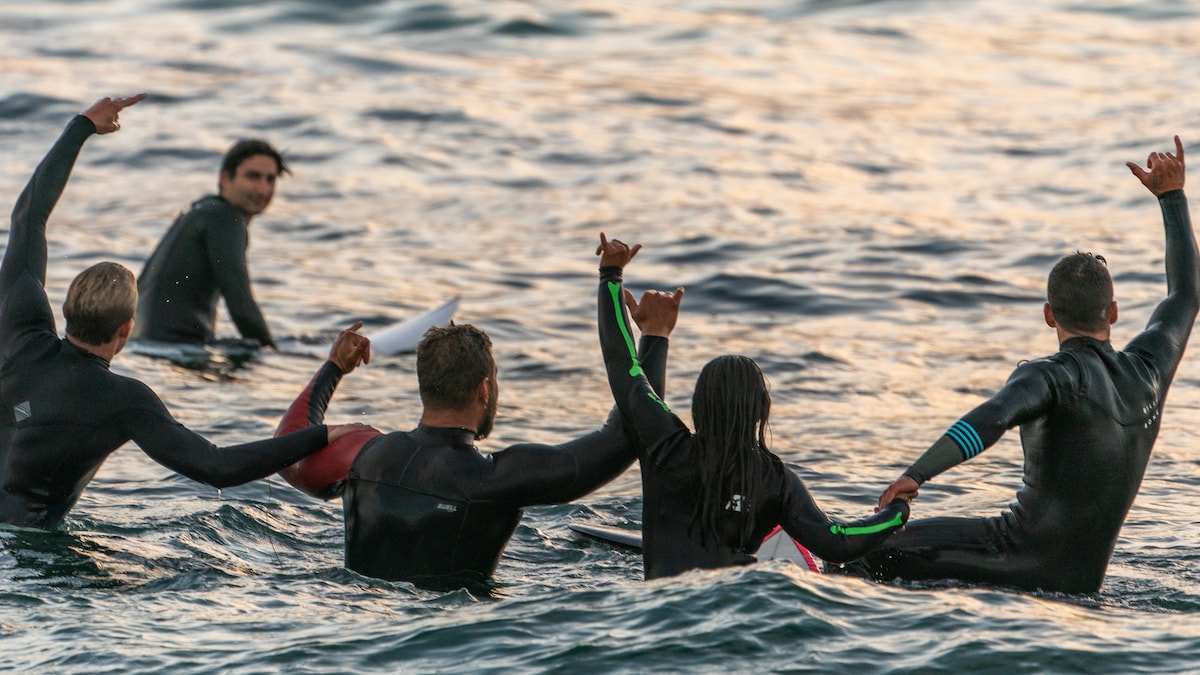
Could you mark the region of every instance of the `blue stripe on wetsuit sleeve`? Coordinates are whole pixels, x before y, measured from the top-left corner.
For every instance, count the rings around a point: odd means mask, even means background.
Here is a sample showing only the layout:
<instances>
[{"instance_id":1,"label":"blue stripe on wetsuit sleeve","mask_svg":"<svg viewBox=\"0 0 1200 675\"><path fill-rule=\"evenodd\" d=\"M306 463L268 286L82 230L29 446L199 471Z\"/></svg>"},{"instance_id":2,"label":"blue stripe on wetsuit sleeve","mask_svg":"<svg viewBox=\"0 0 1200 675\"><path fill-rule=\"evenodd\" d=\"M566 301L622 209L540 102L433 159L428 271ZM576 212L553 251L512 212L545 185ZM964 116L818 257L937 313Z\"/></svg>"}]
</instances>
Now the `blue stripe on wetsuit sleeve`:
<instances>
[{"instance_id":1,"label":"blue stripe on wetsuit sleeve","mask_svg":"<svg viewBox=\"0 0 1200 675\"><path fill-rule=\"evenodd\" d=\"M959 420L946 432L962 451L965 459L970 459L977 455L984 450L984 445L979 435L970 424L963 420Z\"/></svg>"}]
</instances>

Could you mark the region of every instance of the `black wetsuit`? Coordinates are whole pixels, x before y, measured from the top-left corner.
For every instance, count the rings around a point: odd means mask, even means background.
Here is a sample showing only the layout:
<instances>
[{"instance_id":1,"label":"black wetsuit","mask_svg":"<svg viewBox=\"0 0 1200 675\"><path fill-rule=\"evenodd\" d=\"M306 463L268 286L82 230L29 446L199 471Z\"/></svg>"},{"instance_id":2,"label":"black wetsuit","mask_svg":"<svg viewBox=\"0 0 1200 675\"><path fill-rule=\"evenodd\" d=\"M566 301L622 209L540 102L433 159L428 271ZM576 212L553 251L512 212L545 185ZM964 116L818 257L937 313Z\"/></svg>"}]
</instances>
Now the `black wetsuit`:
<instances>
[{"instance_id":1,"label":"black wetsuit","mask_svg":"<svg viewBox=\"0 0 1200 675\"><path fill-rule=\"evenodd\" d=\"M490 578L527 505L561 504L587 495L625 471L637 457L636 443L615 408L601 429L561 445L517 444L495 454L481 454L473 444L473 432L461 429L424 426L367 439L351 465L347 479L341 483L346 532L345 557L347 568L371 577L412 582L430 588L449 588L475 584ZM326 361L279 426L281 432L320 422L342 372L334 364ZM664 387L668 339L647 336L641 341L642 357L658 391ZM331 485L321 496L337 496L339 476L325 476Z\"/></svg>"},{"instance_id":2,"label":"black wetsuit","mask_svg":"<svg viewBox=\"0 0 1200 675\"><path fill-rule=\"evenodd\" d=\"M242 337L269 346L275 346L268 327L252 292L246 256L249 241L248 228L242 215L220 196L207 196L191 204L190 210L180 215L163 237L138 278L139 302L136 318L134 337L149 340L198 344L214 342L217 305L220 296L224 297L227 308Z\"/></svg>"},{"instance_id":3,"label":"black wetsuit","mask_svg":"<svg viewBox=\"0 0 1200 675\"><path fill-rule=\"evenodd\" d=\"M1007 429L1020 424L1025 460L1023 486L1010 510L992 518L936 518L915 520L876 551L845 571L879 579L952 579L1072 593L1096 592L1100 587L1121 527L1138 490L1159 430L1164 399L1181 359L1200 301L1197 253L1182 189L1159 197L1164 218L1168 297L1157 306L1146 329L1118 353L1108 342L1085 337L1065 340L1055 355L1019 365L1001 390L961 419L905 473L920 483L983 451L996 442Z\"/></svg>"},{"instance_id":4,"label":"black wetsuit","mask_svg":"<svg viewBox=\"0 0 1200 675\"><path fill-rule=\"evenodd\" d=\"M48 529L59 525L108 455L131 439L157 462L190 478L219 487L239 484L267 475L322 447L328 441L325 427L315 427L290 436L220 449L174 420L156 395L141 382L109 372L109 362L57 336L54 319L44 288L47 259L45 224L62 192L84 141L96 130L89 118L77 115L41 163L15 205L8 245L0 273L0 522Z\"/></svg>"},{"instance_id":5,"label":"black wetsuit","mask_svg":"<svg viewBox=\"0 0 1200 675\"><path fill-rule=\"evenodd\" d=\"M702 526L691 522L697 496L703 490L701 466L697 466L692 433L652 391L634 354L622 296L620 267L601 268L598 303L600 340L608 376L617 405L642 441L640 460L644 496L643 517L643 552L646 579L669 576L698 568L715 568L752 563L764 537L778 525L815 555L827 560L842 561L853 559L874 548L908 519L908 505L900 499L870 518L846 524L831 520L816 504L799 477L774 454L764 449L747 462L748 477L746 495L720 495L726 506L715 533L704 534ZM748 517L752 521L751 536L741 541L741 522Z\"/></svg>"}]
</instances>

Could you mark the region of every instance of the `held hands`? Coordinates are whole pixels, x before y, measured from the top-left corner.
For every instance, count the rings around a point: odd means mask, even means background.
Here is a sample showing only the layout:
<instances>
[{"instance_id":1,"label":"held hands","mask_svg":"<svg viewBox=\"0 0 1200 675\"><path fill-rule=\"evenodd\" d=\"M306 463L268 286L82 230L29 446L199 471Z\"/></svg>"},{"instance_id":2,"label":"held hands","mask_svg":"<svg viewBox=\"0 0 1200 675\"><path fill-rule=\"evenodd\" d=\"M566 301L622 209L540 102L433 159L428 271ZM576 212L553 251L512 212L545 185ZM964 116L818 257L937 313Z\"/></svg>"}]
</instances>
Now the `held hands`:
<instances>
[{"instance_id":1,"label":"held hands","mask_svg":"<svg viewBox=\"0 0 1200 675\"><path fill-rule=\"evenodd\" d=\"M1154 195L1159 196L1167 192L1184 188L1185 174L1184 149L1180 138L1177 134L1174 138L1177 153L1150 152L1147 161L1147 169L1143 169L1134 162L1127 162L1127 166L1131 171Z\"/></svg>"},{"instance_id":2,"label":"held hands","mask_svg":"<svg viewBox=\"0 0 1200 675\"><path fill-rule=\"evenodd\" d=\"M630 312L631 317L644 335L668 337L676 324L681 300L685 292L682 286L671 293L654 290L648 290L644 292L640 302L635 299L633 293L624 288L624 301Z\"/></svg>"},{"instance_id":3,"label":"held hands","mask_svg":"<svg viewBox=\"0 0 1200 675\"><path fill-rule=\"evenodd\" d=\"M341 332L330 349L329 360L339 367L343 374L349 373L360 365L369 363L370 355L370 339L356 332L363 326L363 322L359 321Z\"/></svg>"},{"instance_id":4,"label":"held hands","mask_svg":"<svg viewBox=\"0 0 1200 675\"><path fill-rule=\"evenodd\" d=\"M893 501L898 498L910 503L914 499L918 496L919 486L917 482L912 478L906 475L903 475L889 486L880 496L876 512L886 507Z\"/></svg>"},{"instance_id":5,"label":"held hands","mask_svg":"<svg viewBox=\"0 0 1200 675\"><path fill-rule=\"evenodd\" d=\"M94 123L97 134L107 134L120 130L119 115L120 111L141 101L147 97L147 93L140 93L130 97L120 98L111 98L107 97L100 99L82 113Z\"/></svg>"},{"instance_id":6,"label":"held hands","mask_svg":"<svg viewBox=\"0 0 1200 675\"><path fill-rule=\"evenodd\" d=\"M600 267L619 267L623 269L634 257L641 248L641 244L636 244L631 247L620 240L608 240L603 232L600 232L600 244L596 250L596 255L601 256Z\"/></svg>"}]
</instances>

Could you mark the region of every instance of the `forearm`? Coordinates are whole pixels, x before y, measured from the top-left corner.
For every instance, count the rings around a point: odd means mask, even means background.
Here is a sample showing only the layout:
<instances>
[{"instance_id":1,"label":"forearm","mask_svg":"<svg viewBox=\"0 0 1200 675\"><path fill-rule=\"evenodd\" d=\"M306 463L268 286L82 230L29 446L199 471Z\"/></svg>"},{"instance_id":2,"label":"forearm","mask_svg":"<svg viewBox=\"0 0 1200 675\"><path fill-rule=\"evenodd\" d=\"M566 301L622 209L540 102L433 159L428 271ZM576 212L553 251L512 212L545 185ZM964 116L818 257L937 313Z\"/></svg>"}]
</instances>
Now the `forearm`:
<instances>
[{"instance_id":1,"label":"forearm","mask_svg":"<svg viewBox=\"0 0 1200 675\"><path fill-rule=\"evenodd\" d=\"M1166 235L1165 266L1169 295L1181 294L1193 297L1200 295L1200 277L1197 273L1197 248L1190 220L1187 201L1183 190L1174 190L1158 197L1163 217L1164 230Z\"/></svg>"},{"instance_id":2,"label":"forearm","mask_svg":"<svg viewBox=\"0 0 1200 675\"><path fill-rule=\"evenodd\" d=\"M831 520L817 505L799 477L789 471L788 480L788 498L782 524L785 531L820 558L833 562L843 562L860 557L876 547L907 521L909 514L908 504L902 500L895 500L873 516L848 523Z\"/></svg>"},{"instance_id":3,"label":"forearm","mask_svg":"<svg viewBox=\"0 0 1200 675\"><path fill-rule=\"evenodd\" d=\"M306 387L290 406L281 420L275 432L276 437L310 426L322 424L329 404L343 374L336 364L327 360L318 370Z\"/></svg>"},{"instance_id":4,"label":"forearm","mask_svg":"<svg viewBox=\"0 0 1200 675\"><path fill-rule=\"evenodd\" d=\"M77 115L68 125L39 165L16 202L12 215L12 225L3 264L3 281L7 283L26 270L44 284L47 258L45 226L66 185L83 144L89 136L95 132L95 125L85 116Z\"/></svg>"},{"instance_id":5,"label":"forearm","mask_svg":"<svg viewBox=\"0 0 1200 675\"><path fill-rule=\"evenodd\" d=\"M629 322L623 300L620 269L613 267L602 268L598 296L598 323L601 347L610 388L616 403L625 419L631 424L644 445L649 446L677 430L676 418L659 396L647 376L662 377L665 387L665 359L661 366L653 355L650 360L652 370L648 373L639 360L635 351Z\"/></svg>"},{"instance_id":6,"label":"forearm","mask_svg":"<svg viewBox=\"0 0 1200 675\"><path fill-rule=\"evenodd\" d=\"M171 419L148 414L142 414L129 422L137 431L130 437L151 458L170 469L190 478L219 488L237 485L267 476L315 452L328 443L327 429L324 425L308 427L291 434L229 447L218 447Z\"/></svg>"}]
</instances>

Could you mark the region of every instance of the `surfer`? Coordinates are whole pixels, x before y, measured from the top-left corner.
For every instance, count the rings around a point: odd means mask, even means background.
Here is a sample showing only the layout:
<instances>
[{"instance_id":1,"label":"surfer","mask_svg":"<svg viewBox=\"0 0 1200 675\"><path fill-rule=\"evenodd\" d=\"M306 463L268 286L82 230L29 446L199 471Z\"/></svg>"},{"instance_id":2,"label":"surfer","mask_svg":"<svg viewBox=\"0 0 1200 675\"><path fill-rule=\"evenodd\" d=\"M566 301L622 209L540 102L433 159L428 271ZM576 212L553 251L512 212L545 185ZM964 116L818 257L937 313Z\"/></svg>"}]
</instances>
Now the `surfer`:
<instances>
[{"instance_id":1,"label":"surfer","mask_svg":"<svg viewBox=\"0 0 1200 675\"><path fill-rule=\"evenodd\" d=\"M422 416L416 429L383 435L369 431L351 435L281 473L294 485L325 499L342 496L345 525L345 566L364 575L438 589L475 586L491 576L526 506L566 503L590 493L625 471L636 457L636 441L624 427L620 414L614 409L601 429L560 444L520 443L491 454L481 453L474 442L489 437L498 404L497 369L489 336L472 325L453 325L429 329L417 347L416 361ZM361 322L339 334L326 361L284 416L276 433L287 433L322 422L331 397L342 376L370 359L370 341L356 332ZM640 358L656 391L663 392L669 336L678 306L641 314Z\"/></svg>"},{"instance_id":2,"label":"surfer","mask_svg":"<svg viewBox=\"0 0 1200 675\"><path fill-rule=\"evenodd\" d=\"M188 211L181 213L160 241L138 278L139 302L135 338L162 342L200 344L214 342L218 297L223 296L230 315L243 339L274 349L275 344L265 319L252 293L246 254L249 242L248 228L253 218L264 211L271 202L278 177L291 173L281 153L263 140L249 139L236 142L225 155L218 176L218 194L205 196L194 202Z\"/></svg>"},{"instance_id":3,"label":"surfer","mask_svg":"<svg viewBox=\"0 0 1200 675\"><path fill-rule=\"evenodd\" d=\"M1145 169L1130 161L1126 166L1157 199L1164 218L1167 296L1154 311L1145 330L1119 352L1110 344L1111 326L1118 316L1112 281L1104 257L1078 252L1061 259L1049 274L1043 320L1057 333L1058 353L1019 365L1001 390L962 417L881 494L880 505L902 496L915 497L921 484L992 446L1007 429L1020 425L1024 457L1024 485L1008 511L991 518L935 518L915 520L876 551L842 571L882 580L952 579L1069 593L1098 592L1123 522L1136 495L1161 425L1163 402L1181 359L1200 304L1197 252L1184 193L1184 147L1176 135L1174 153L1150 152Z\"/></svg>"},{"instance_id":4,"label":"surfer","mask_svg":"<svg viewBox=\"0 0 1200 675\"><path fill-rule=\"evenodd\" d=\"M352 431L366 429L363 425L315 427L291 435L221 449L175 421L158 397L142 382L110 373L109 362L123 348L133 329L137 293L133 273L117 263L103 262L86 269L71 282L63 307L67 337L58 338L53 315L44 287L47 263L46 223L67 182L82 145L92 135L118 131L120 111L145 99L145 93L126 98L101 99L73 119L37 168L14 206L9 238L0 273L0 523L47 529L58 527L107 457L131 439L151 458L182 475L218 487L237 485L268 475Z\"/></svg>"},{"instance_id":5,"label":"surfer","mask_svg":"<svg viewBox=\"0 0 1200 675\"><path fill-rule=\"evenodd\" d=\"M622 287L623 269L641 247L607 239L602 232L597 254L601 256L598 313L600 341L610 385L618 407L638 435L643 492L643 559L646 579L677 575L691 569L751 564L765 536L779 525L799 543L824 560L845 561L863 555L904 524L909 514L907 495L899 495L873 516L850 524L831 520L817 505L799 477L768 449L765 438L771 401L763 373L751 358L731 355L716 357L701 370L693 397L692 415L697 430L694 434L651 389L639 357L633 352L626 305L636 319L648 303L677 307L684 293L647 292L640 303Z\"/></svg>"}]
</instances>

